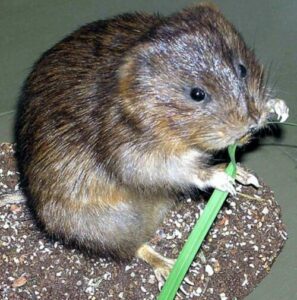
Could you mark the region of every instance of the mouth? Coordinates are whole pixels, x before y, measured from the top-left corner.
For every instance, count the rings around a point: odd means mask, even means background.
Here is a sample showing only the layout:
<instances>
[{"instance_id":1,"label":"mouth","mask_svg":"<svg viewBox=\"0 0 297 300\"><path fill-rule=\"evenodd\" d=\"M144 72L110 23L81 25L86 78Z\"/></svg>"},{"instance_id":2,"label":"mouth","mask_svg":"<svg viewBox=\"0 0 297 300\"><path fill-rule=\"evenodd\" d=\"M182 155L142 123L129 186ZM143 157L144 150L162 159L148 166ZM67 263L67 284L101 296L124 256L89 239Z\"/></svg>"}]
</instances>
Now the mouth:
<instances>
[{"instance_id":1,"label":"mouth","mask_svg":"<svg viewBox=\"0 0 297 300\"><path fill-rule=\"evenodd\" d=\"M243 135L243 136L236 140L236 144L241 145L243 145L249 143L251 139L252 135L251 133L247 133Z\"/></svg>"},{"instance_id":2,"label":"mouth","mask_svg":"<svg viewBox=\"0 0 297 300\"><path fill-rule=\"evenodd\" d=\"M260 127L259 125L253 124L254 125L250 125L247 131L236 140L236 142L239 146L240 145L248 144L251 140L254 135L255 134L259 131Z\"/></svg>"}]
</instances>

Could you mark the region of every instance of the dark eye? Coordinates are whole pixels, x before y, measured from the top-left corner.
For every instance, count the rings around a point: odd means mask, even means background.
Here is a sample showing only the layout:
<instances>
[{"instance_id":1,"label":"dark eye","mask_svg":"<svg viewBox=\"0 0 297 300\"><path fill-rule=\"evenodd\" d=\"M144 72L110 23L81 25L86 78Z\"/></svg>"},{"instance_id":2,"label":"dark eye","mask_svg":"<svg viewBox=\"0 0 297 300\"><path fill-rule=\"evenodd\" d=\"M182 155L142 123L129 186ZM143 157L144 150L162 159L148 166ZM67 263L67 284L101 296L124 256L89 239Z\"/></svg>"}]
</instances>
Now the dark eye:
<instances>
[{"instance_id":1,"label":"dark eye","mask_svg":"<svg viewBox=\"0 0 297 300\"><path fill-rule=\"evenodd\" d=\"M205 99L206 95L206 94L202 89L198 88L193 88L190 93L191 98L196 101L201 101Z\"/></svg>"},{"instance_id":2,"label":"dark eye","mask_svg":"<svg viewBox=\"0 0 297 300\"><path fill-rule=\"evenodd\" d=\"M239 66L239 74L241 78L245 78L247 74L247 70L245 66L241 64L239 64L238 68Z\"/></svg>"}]
</instances>

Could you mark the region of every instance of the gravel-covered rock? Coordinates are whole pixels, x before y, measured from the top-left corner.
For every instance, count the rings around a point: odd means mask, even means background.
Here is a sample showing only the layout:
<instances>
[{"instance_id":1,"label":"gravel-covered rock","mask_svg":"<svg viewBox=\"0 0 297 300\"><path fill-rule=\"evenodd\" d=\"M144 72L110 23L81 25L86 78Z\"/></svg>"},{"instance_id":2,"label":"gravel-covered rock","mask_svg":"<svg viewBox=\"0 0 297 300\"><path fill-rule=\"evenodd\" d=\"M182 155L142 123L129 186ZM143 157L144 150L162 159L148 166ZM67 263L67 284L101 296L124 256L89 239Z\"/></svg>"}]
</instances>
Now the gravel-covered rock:
<instances>
[{"instance_id":1,"label":"gravel-covered rock","mask_svg":"<svg viewBox=\"0 0 297 300\"><path fill-rule=\"evenodd\" d=\"M12 145L3 143L0 147L0 299L7 299L127 299L155 299L158 294L158 284L153 272L148 265L136 258L129 262L118 263L106 258L92 257L57 241L50 240L36 225L25 203L21 199L6 196L19 192L18 175L16 171ZM287 237L286 230L280 216L280 209L274 198L273 192L261 181L262 187L257 190L251 187L237 186L237 196L228 198L207 238L189 271L188 278L194 283L193 287L184 283L183 288L186 295L180 291L180 297L187 299L204 299L211 300L242 299L251 292L268 273L275 259L281 250ZM184 201L169 214L150 242L159 252L169 257L176 258L192 228L204 209L206 201L201 195L199 199L189 199Z\"/></svg>"}]
</instances>

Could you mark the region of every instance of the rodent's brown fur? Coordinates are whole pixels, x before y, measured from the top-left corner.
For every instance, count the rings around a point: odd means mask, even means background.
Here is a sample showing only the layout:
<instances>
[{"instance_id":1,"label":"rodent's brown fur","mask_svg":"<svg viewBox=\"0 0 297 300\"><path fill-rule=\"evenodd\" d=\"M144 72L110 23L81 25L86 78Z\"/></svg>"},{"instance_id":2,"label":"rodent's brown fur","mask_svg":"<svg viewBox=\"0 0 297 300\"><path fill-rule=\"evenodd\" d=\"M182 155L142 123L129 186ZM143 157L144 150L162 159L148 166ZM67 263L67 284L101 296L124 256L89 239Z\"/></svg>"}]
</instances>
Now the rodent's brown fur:
<instances>
[{"instance_id":1,"label":"rodent's brown fur","mask_svg":"<svg viewBox=\"0 0 297 300\"><path fill-rule=\"evenodd\" d=\"M210 180L217 169L206 164L210 153L225 147L248 134L250 125L262 126L268 113L265 109L267 97L263 81L263 70L234 27L215 9L207 5L199 5L168 17L136 13L121 15L112 19L88 24L70 35L44 54L36 64L25 84L21 101L17 126L17 154L26 192L39 219L49 233L91 249L126 258L134 255L137 249L151 237L164 215L173 204L177 194L196 184L189 179L193 174L199 179L197 185L202 188L212 185ZM204 103L195 103L189 96L188 89L196 86L203 87L212 97ZM249 71L246 79L238 78L237 66L241 62Z\"/></svg>"}]
</instances>

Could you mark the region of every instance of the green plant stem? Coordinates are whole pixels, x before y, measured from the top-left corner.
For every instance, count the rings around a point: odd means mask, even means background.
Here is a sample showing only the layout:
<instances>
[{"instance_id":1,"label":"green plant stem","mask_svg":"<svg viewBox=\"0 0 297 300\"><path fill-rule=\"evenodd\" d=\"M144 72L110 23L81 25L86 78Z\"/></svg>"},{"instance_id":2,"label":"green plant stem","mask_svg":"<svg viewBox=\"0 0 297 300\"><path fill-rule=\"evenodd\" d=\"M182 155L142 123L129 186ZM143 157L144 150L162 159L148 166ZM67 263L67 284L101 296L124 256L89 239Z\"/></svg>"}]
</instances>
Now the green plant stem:
<instances>
[{"instance_id":1,"label":"green plant stem","mask_svg":"<svg viewBox=\"0 0 297 300\"><path fill-rule=\"evenodd\" d=\"M204 239L213 223L223 204L228 194L227 192L223 192L216 189L211 196L202 214L198 220L179 255L177 260L167 280L164 285L160 294L157 300L173 300L184 278ZM228 150L231 161L225 170L227 174L235 178L236 174L236 165L235 156L236 146L235 144L228 147Z\"/></svg>"}]
</instances>

